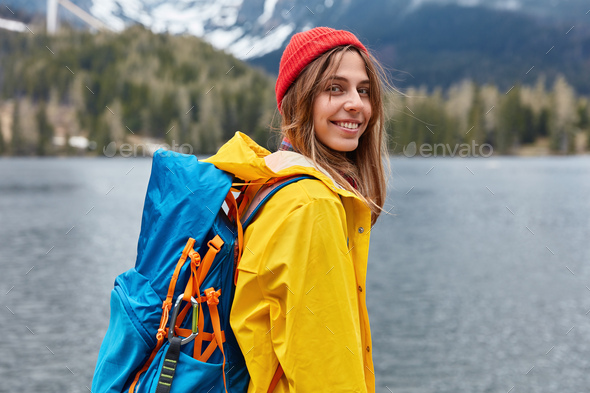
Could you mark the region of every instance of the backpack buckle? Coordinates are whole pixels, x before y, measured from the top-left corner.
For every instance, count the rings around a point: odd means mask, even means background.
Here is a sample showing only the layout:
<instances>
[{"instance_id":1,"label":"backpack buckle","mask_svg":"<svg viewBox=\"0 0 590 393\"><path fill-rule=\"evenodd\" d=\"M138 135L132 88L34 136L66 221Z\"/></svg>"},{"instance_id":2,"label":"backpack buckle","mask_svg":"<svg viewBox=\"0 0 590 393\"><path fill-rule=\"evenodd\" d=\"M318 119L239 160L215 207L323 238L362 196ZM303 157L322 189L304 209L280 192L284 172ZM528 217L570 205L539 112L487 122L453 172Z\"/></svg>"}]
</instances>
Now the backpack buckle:
<instances>
[{"instance_id":1,"label":"backpack buckle","mask_svg":"<svg viewBox=\"0 0 590 393\"><path fill-rule=\"evenodd\" d=\"M192 327L192 333L188 337L181 339L181 346L190 343L198 334L198 306L199 304L195 298L191 296L191 302L193 310ZM168 341L172 343L172 339L174 336L174 329L179 312L181 303L183 299L184 294L180 294L177 299L174 307L170 322L168 337Z\"/></svg>"}]
</instances>

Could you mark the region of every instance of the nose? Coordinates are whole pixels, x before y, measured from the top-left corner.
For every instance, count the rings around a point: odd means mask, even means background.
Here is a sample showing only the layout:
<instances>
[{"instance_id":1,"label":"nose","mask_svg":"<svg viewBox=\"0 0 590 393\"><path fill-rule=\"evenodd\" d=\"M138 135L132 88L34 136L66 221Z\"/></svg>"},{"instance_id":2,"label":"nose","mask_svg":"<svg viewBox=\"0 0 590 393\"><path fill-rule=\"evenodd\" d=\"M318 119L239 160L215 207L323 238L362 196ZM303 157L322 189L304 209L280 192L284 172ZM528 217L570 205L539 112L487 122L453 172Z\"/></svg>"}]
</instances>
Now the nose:
<instances>
[{"instance_id":1,"label":"nose","mask_svg":"<svg viewBox=\"0 0 590 393\"><path fill-rule=\"evenodd\" d=\"M359 91L354 90L349 93L346 101L344 105L344 109L347 111L356 112L358 112L362 110L364 106L364 103L361 97L358 92Z\"/></svg>"}]
</instances>

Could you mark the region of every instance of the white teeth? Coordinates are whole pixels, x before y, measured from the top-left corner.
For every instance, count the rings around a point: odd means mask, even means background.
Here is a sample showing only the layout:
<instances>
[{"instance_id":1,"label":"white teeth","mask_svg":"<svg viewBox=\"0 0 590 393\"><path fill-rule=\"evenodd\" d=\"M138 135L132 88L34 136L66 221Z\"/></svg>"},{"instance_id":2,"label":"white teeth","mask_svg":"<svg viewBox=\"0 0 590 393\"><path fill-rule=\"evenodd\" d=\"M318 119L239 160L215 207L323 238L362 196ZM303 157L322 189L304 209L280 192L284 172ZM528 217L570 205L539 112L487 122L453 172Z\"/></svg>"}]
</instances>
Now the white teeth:
<instances>
[{"instance_id":1,"label":"white teeth","mask_svg":"<svg viewBox=\"0 0 590 393\"><path fill-rule=\"evenodd\" d=\"M337 125L345 128L352 129L356 129L360 126L359 125L358 123L342 122L336 122Z\"/></svg>"}]
</instances>

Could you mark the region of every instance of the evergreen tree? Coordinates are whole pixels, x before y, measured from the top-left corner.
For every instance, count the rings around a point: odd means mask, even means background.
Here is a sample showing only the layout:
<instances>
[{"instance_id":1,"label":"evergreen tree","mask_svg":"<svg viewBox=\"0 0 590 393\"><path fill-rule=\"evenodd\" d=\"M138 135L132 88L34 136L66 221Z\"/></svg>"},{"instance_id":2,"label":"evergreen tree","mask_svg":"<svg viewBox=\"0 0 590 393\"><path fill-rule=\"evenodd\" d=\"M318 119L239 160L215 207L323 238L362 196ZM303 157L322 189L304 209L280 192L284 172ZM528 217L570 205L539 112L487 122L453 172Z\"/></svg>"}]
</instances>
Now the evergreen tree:
<instances>
[{"instance_id":1,"label":"evergreen tree","mask_svg":"<svg viewBox=\"0 0 590 393\"><path fill-rule=\"evenodd\" d=\"M551 148L556 152L566 154L573 151L572 146L573 134L572 129L575 122L575 115L576 111L575 102L575 98L573 89L567 82L563 76L559 76L554 82L552 94L553 102L552 101L554 115L552 119L551 131L550 135L551 139Z\"/></svg>"},{"instance_id":2,"label":"evergreen tree","mask_svg":"<svg viewBox=\"0 0 590 393\"><path fill-rule=\"evenodd\" d=\"M167 131L165 135L165 143L170 146L170 150L177 149L179 145L185 142L180 142L179 136L181 132L180 127L178 121L174 120L167 125Z\"/></svg>"},{"instance_id":3,"label":"evergreen tree","mask_svg":"<svg viewBox=\"0 0 590 393\"><path fill-rule=\"evenodd\" d=\"M577 123L577 127L581 129L585 129L589 127L590 125L590 117L588 111L589 110L588 105L588 101L584 99L582 99L578 104L577 111L578 119Z\"/></svg>"},{"instance_id":4,"label":"evergreen tree","mask_svg":"<svg viewBox=\"0 0 590 393\"><path fill-rule=\"evenodd\" d=\"M510 152L514 144L520 142L525 128L524 110L520 98L520 87L516 86L503 100L499 109L497 137L496 142L496 149L502 154L506 154Z\"/></svg>"},{"instance_id":5,"label":"evergreen tree","mask_svg":"<svg viewBox=\"0 0 590 393\"><path fill-rule=\"evenodd\" d=\"M178 111L177 117L179 121L179 127L177 139L177 144L190 143L190 117L187 113L191 109L189 104L190 100L189 94L186 88L180 88L177 95Z\"/></svg>"},{"instance_id":6,"label":"evergreen tree","mask_svg":"<svg viewBox=\"0 0 590 393\"><path fill-rule=\"evenodd\" d=\"M241 120L238 113L237 94L227 91L221 92L221 99L223 116L221 118L222 135L223 139L229 139L237 130L246 131L246 130L242 128Z\"/></svg>"},{"instance_id":7,"label":"evergreen tree","mask_svg":"<svg viewBox=\"0 0 590 393\"><path fill-rule=\"evenodd\" d=\"M536 131L534 115L532 109L528 107L522 107L522 124L523 128L520 135L520 141L524 144L530 144L535 142L536 138Z\"/></svg>"},{"instance_id":8,"label":"evergreen tree","mask_svg":"<svg viewBox=\"0 0 590 393\"><path fill-rule=\"evenodd\" d=\"M2 120L0 116L0 156L5 155L7 152L7 148L3 133Z\"/></svg>"},{"instance_id":9,"label":"evergreen tree","mask_svg":"<svg viewBox=\"0 0 590 393\"><path fill-rule=\"evenodd\" d=\"M542 137L545 137L549 135L550 131L550 110L547 108L543 108L540 113L537 119L536 126L536 130L537 130L536 134Z\"/></svg>"},{"instance_id":10,"label":"evergreen tree","mask_svg":"<svg viewBox=\"0 0 590 393\"><path fill-rule=\"evenodd\" d=\"M484 143L484 136L485 134L483 118L483 110L482 101L480 95L480 88L476 85L474 89L473 100L468 116L467 129L463 138L465 143L471 143L473 140L476 144L480 145Z\"/></svg>"},{"instance_id":11,"label":"evergreen tree","mask_svg":"<svg viewBox=\"0 0 590 393\"><path fill-rule=\"evenodd\" d=\"M39 106L36 118L37 122L38 132L37 155L44 156L51 153L52 145L52 140L54 132L53 126L49 122L47 116L47 110L45 102L41 102L40 106Z\"/></svg>"},{"instance_id":12,"label":"evergreen tree","mask_svg":"<svg viewBox=\"0 0 590 393\"><path fill-rule=\"evenodd\" d=\"M498 115L500 112L498 107L499 105L499 93L497 87L492 85L487 84L481 87L479 96L481 97L483 109L483 121L485 132L485 143L491 144L496 152L498 152L497 146L498 142Z\"/></svg>"},{"instance_id":13,"label":"evergreen tree","mask_svg":"<svg viewBox=\"0 0 590 393\"><path fill-rule=\"evenodd\" d=\"M21 126L20 113L20 100L16 99L13 108L11 149L12 155L19 156L27 154L26 143L24 138L23 131Z\"/></svg>"}]
</instances>

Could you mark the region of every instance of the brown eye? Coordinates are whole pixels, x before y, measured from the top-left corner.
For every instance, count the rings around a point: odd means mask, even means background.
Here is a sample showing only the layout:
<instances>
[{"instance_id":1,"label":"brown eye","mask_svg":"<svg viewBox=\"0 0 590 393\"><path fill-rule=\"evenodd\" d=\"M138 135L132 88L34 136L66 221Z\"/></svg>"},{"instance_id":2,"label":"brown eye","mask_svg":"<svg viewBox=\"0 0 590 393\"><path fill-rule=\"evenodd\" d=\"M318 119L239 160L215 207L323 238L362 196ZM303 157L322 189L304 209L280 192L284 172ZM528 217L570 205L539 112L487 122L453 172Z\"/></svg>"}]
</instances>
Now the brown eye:
<instances>
[{"instance_id":1,"label":"brown eye","mask_svg":"<svg viewBox=\"0 0 590 393\"><path fill-rule=\"evenodd\" d=\"M370 92L369 88L362 88L358 89L359 94L363 95L367 95L368 97L369 93L369 90Z\"/></svg>"}]
</instances>

